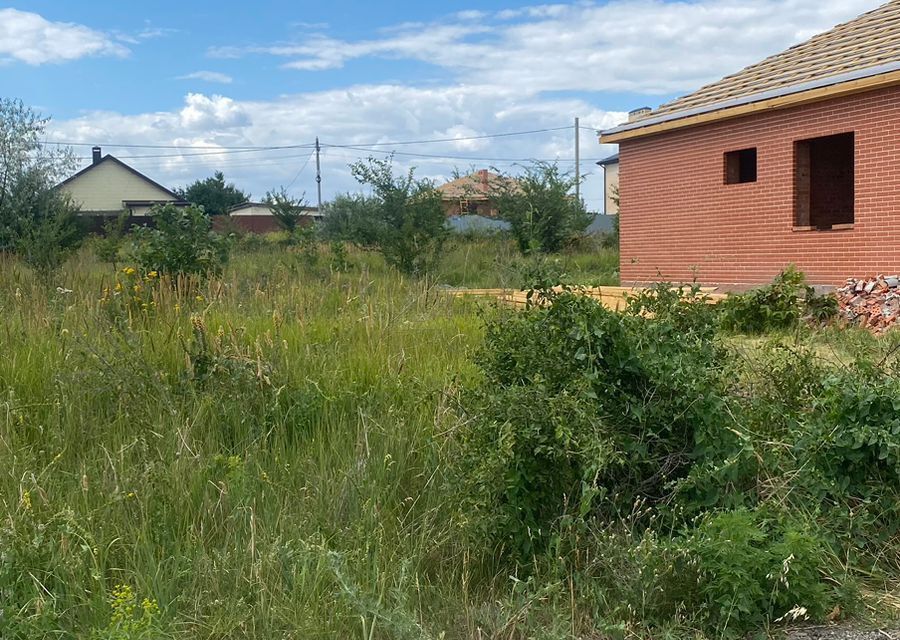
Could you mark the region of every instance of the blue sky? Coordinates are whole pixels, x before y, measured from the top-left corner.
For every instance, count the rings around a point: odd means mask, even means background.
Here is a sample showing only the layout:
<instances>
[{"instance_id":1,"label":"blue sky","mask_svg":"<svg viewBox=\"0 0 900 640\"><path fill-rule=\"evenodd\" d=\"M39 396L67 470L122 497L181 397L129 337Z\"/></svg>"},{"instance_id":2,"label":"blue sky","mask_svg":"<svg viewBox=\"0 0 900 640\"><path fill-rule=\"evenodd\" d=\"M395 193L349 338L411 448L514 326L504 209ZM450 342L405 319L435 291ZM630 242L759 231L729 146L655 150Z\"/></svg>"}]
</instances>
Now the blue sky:
<instances>
[{"instance_id":1,"label":"blue sky","mask_svg":"<svg viewBox=\"0 0 900 640\"><path fill-rule=\"evenodd\" d=\"M878 5L878 0L590 0L553 4L495 0L428 2L291 2L284 0L200 2L161 0L153 2L30 0L0 6L0 84L5 95L18 97L53 118L51 139L98 144L164 184L179 185L222 168L230 179L260 198L267 189L288 184L293 192L315 192L307 149L232 153L225 147L306 144L318 135L328 145L455 138L455 142L397 147L396 163L402 168L415 165L420 175L441 181L453 171L491 165L515 173L518 158L557 159L570 170L574 131L557 131L511 138L468 140L471 136L568 126L577 115L584 126L581 138L587 180L584 191L590 208L600 207L602 186L594 161L615 150L597 143L594 131L617 124L631 107L659 105ZM369 152L328 146L325 156L325 196L355 188L346 164ZM116 147L125 143L178 147L153 151Z\"/></svg>"}]
</instances>

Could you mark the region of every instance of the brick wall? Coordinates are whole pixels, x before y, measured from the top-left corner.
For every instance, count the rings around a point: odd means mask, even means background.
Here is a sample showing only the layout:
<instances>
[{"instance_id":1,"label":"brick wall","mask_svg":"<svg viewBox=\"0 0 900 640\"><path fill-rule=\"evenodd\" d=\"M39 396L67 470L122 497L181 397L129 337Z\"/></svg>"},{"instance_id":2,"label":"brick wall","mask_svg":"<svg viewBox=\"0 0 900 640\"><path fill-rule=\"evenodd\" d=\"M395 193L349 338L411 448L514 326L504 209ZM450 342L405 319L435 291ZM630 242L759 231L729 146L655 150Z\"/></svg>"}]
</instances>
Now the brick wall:
<instances>
[{"instance_id":1,"label":"brick wall","mask_svg":"<svg viewBox=\"0 0 900 640\"><path fill-rule=\"evenodd\" d=\"M657 280L690 281L695 276L705 284L766 283L788 264L794 262L816 284L838 284L851 275L900 272L900 87L894 88L622 142L620 149L620 183L621 275L623 282L645 282ZM795 141L849 132L855 134L855 220L852 228L797 231L794 218ZM724 184L724 152L757 147L758 176L756 183Z\"/></svg>"}]
</instances>

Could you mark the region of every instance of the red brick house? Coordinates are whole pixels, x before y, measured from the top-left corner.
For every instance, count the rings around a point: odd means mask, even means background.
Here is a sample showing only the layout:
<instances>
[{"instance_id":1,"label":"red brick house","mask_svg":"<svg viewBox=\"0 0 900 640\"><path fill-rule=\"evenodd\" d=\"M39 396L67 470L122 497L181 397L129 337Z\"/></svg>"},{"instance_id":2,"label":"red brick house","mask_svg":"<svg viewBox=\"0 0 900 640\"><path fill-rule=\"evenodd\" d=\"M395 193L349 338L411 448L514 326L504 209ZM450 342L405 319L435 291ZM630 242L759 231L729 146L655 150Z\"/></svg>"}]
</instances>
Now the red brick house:
<instances>
[{"instance_id":1,"label":"red brick house","mask_svg":"<svg viewBox=\"0 0 900 640\"><path fill-rule=\"evenodd\" d=\"M212 216L213 228L217 231L223 232L236 231L247 233L263 234L281 231L282 227L272 213L269 203L246 202L230 208L226 215ZM305 227L313 224L323 217L315 207L302 206L305 214L300 219L299 224Z\"/></svg>"},{"instance_id":2,"label":"red brick house","mask_svg":"<svg viewBox=\"0 0 900 640\"><path fill-rule=\"evenodd\" d=\"M498 190L514 188L515 184L512 180L486 170L480 170L475 173L451 181L437 188L441 196L444 212L449 217L471 215L478 215L486 217L494 217L498 216L498 211L491 197L492 193Z\"/></svg>"},{"instance_id":3,"label":"red brick house","mask_svg":"<svg viewBox=\"0 0 900 640\"><path fill-rule=\"evenodd\" d=\"M878 9L652 111L644 109L632 113L629 122L601 134L601 143L619 143L620 185L621 278L623 282L690 281L696 278L706 284L753 284L768 281L789 263L795 263L816 284L839 284L849 276L900 272L900 0L892 0Z\"/></svg>"}]
</instances>

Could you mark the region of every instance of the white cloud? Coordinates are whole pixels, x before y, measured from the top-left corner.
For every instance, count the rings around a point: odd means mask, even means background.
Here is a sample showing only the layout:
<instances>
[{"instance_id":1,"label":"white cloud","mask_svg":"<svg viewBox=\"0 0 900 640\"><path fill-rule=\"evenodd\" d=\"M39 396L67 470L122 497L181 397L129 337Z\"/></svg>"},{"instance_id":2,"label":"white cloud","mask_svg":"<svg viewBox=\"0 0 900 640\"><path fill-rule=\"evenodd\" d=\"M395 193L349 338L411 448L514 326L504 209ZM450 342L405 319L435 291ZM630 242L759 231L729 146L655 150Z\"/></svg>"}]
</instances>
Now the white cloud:
<instances>
[{"instance_id":1,"label":"white cloud","mask_svg":"<svg viewBox=\"0 0 900 640\"><path fill-rule=\"evenodd\" d=\"M324 196L358 188L346 165L370 152L347 148L395 141L449 139L453 142L397 147L395 160L400 170L416 165L418 175L442 180L451 176L453 169L494 166L511 171L518 170L512 160L560 158L565 169L573 169L574 132L570 130L498 139L466 140L480 135L566 126L574 113L582 115L583 172L590 173L597 169L590 161L605 157L612 149L599 147L594 131L620 122L625 114L606 112L578 99L550 99L486 85L450 86L432 90L394 85L364 85L345 89L294 95L268 101L238 101L216 95L188 94L182 107L169 111L132 115L104 112L89 113L71 121L53 121L53 138L104 146L104 151L117 156L162 183L172 186L186 183L220 169L243 188L257 194L291 181L313 152L309 147L261 152L214 153L216 148L231 147L305 145L319 136L325 147L323 155ZM104 144L108 141L180 146L180 151L119 149ZM311 161L295 183L295 191L315 194L314 165ZM602 188L598 176L591 176L584 190L591 206L598 206ZM392 146L375 146L379 156L392 150ZM404 153L456 157L452 158L412 157ZM87 146L78 148L87 163ZM168 156L138 159L133 155Z\"/></svg>"},{"instance_id":2,"label":"white cloud","mask_svg":"<svg viewBox=\"0 0 900 640\"><path fill-rule=\"evenodd\" d=\"M109 35L82 25L70 23L48 21L39 14L9 8L0 10L0 60L14 60L33 65L64 62L88 56L109 55L122 57L128 55L128 49L117 42Z\"/></svg>"},{"instance_id":3,"label":"white cloud","mask_svg":"<svg viewBox=\"0 0 900 640\"><path fill-rule=\"evenodd\" d=\"M183 80L198 80L211 83L231 84L234 81L232 77L224 73L211 71L201 70L176 77L176 79Z\"/></svg>"},{"instance_id":4,"label":"white cloud","mask_svg":"<svg viewBox=\"0 0 900 640\"><path fill-rule=\"evenodd\" d=\"M371 57L410 59L425 62L452 73L457 81L545 91L630 91L656 95L687 91L732 72L879 5L882 0L707 0L668 2L661 0L614 0L608 3L588 2L553 4L495 12L461 12L429 25L400 25L382 32L381 37L358 40L342 40L321 35L300 42L242 48L229 47L209 50L212 56L234 57L250 54L267 54L287 59L284 68L306 71L338 69L350 60Z\"/></svg>"},{"instance_id":5,"label":"white cloud","mask_svg":"<svg viewBox=\"0 0 900 640\"><path fill-rule=\"evenodd\" d=\"M53 124L57 138L101 145L166 185L184 184L220 168L243 188L259 195L279 184L288 184L303 167L294 189L315 194L310 147L264 151L215 152L222 147L307 145L319 135L324 145L323 168L325 196L357 188L346 166L369 152L349 148L394 141L451 139L445 143L396 146L398 170L417 165L419 175L442 179L450 176L454 167L464 170L494 165L514 172L516 159L560 159L564 169L571 169L574 143L572 129L510 138L472 139L487 134L568 126L576 115L581 117L582 171L589 175L583 191L590 207L600 207L602 180L594 162L615 150L598 145L594 132L622 122L626 114L602 109L603 91L631 91L652 95L692 90L877 5L880 0L614 0L608 3L551 4L478 16L471 14L451 16L439 24L394 27L375 31L370 39L345 41L321 34L293 43L210 50L216 56L270 55L280 58L284 67L308 71L339 68L352 59L373 58L423 60L444 71L439 84L420 77L414 86L383 83L291 95L269 100L241 101L220 95L188 93L183 104L166 111L131 115L100 111ZM103 144L108 142L177 145L182 152L117 149ZM584 91L598 92L581 98L565 96ZM374 148L390 152L390 144ZM130 155L170 156L135 158Z\"/></svg>"}]
</instances>

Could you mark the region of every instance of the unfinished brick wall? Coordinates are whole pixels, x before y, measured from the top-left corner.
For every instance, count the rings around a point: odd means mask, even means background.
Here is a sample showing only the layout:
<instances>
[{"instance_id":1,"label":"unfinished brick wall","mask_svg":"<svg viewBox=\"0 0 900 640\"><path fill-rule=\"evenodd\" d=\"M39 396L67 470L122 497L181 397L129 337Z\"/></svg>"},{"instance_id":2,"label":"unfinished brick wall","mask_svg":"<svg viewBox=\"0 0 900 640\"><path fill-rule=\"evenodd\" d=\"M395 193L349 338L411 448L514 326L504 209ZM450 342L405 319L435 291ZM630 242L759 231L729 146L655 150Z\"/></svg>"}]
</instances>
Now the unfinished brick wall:
<instances>
[{"instance_id":1,"label":"unfinished brick wall","mask_svg":"<svg viewBox=\"0 0 900 640\"><path fill-rule=\"evenodd\" d=\"M750 284L767 282L789 263L795 263L816 284L841 284L848 276L900 272L900 87L894 88L622 142L620 146L620 187L621 273L622 282L691 281L695 276L705 284ZM801 230L795 217L795 142L848 132L854 132L855 151L854 186L854 223L852 227L828 230ZM757 147L757 181L727 185L723 169L725 152ZM819 190L813 199L840 199L839 194Z\"/></svg>"}]
</instances>

